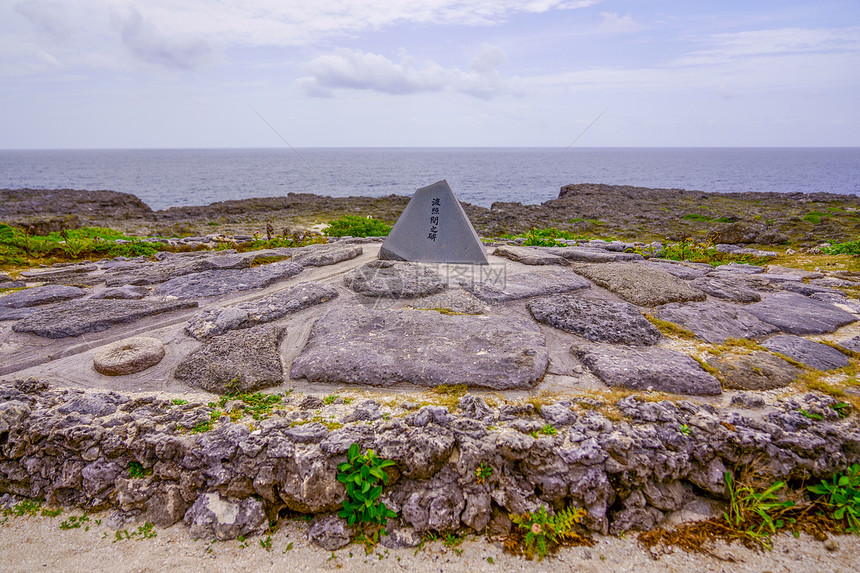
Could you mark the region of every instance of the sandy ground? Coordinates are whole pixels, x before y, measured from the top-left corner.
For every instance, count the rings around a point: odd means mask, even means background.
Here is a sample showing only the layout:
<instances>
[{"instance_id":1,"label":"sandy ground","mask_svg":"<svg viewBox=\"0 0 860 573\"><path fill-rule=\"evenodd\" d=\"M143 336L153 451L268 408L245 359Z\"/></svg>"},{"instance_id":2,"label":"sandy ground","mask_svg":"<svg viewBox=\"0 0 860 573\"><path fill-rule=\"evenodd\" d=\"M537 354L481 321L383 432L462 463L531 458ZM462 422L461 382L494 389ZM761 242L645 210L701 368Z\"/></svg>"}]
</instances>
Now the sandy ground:
<instances>
[{"instance_id":1,"label":"sandy ground","mask_svg":"<svg viewBox=\"0 0 860 573\"><path fill-rule=\"evenodd\" d=\"M265 550L259 541L265 537L254 537L244 541L212 542L208 540L193 540L182 523L156 531L155 538L116 541L116 532L105 525L106 514L90 515L89 529L62 530L59 525L70 516L81 512L64 512L58 517L9 517L0 527L0 571L27 573L34 571L136 573L169 571L186 572L246 572L338 570L381 573L396 571L425 572L543 572L649 572L801 573L856 572L860 566L860 535L837 536L823 543L803 534L798 540L789 535L778 535L772 551L750 551L738 545L716 547L714 552L725 560L678 551L655 560L637 543L632 533L626 538L599 537L595 546L567 548L541 562L530 561L503 553L500 543L481 538L467 539L456 549L445 547L441 541L429 542L421 549L387 550L379 545L371 555L356 543L333 553L310 545L306 537L307 523L288 522L271 536L271 550ZM126 526L129 533L135 532L138 526Z\"/></svg>"}]
</instances>

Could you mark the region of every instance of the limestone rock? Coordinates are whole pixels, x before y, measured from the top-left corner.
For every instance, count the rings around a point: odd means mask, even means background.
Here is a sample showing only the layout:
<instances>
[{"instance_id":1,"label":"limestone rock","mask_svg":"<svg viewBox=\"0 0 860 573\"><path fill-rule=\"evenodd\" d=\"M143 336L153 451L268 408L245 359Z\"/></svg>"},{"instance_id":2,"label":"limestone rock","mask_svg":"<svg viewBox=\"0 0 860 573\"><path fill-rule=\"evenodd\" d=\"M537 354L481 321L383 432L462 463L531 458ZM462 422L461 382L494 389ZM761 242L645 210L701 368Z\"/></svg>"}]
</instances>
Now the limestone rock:
<instances>
[{"instance_id":1,"label":"limestone rock","mask_svg":"<svg viewBox=\"0 0 860 573\"><path fill-rule=\"evenodd\" d=\"M745 282L734 280L731 278L719 278L711 276L703 276L692 281L692 286L711 296L727 300L732 302L745 303L757 302L761 300L761 295L755 291L747 287Z\"/></svg>"},{"instance_id":2,"label":"limestone rock","mask_svg":"<svg viewBox=\"0 0 860 573\"><path fill-rule=\"evenodd\" d=\"M29 288L8 294L4 296L0 296L0 307L13 308L22 308L69 300L82 297L88 294L84 290L76 287L56 285L49 285L47 286L35 287Z\"/></svg>"},{"instance_id":3,"label":"limestone rock","mask_svg":"<svg viewBox=\"0 0 860 573\"><path fill-rule=\"evenodd\" d=\"M177 367L174 376L192 386L216 393L223 394L252 392L265 387L281 384L283 380L283 367L280 357L280 343L285 333L285 329L281 327L262 325L252 328L235 331L213 338L187 356Z\"/></svg>"},{"instance_id":4,"label":"limestone rock","mask_svg":"<svg viewBox=\"0 0 860 573\"><path fill-rule=\"evenodd\" d=\"M442 310L457 313L478 315L487 313L490 307L486 304L467 291L457 288L450 288L440 293L419 298L413 300L406 308L429 310Z\"/></svg>"},{"instance_id":5,"label":"limestone rock","mask_svg":"<svg viewBox=\"0 0 860 573\"><path fill-rule=\"evenodd\" d=\"M210 538L214 537L222 541L234 539L240 536L247 536L265 528L266 520L262 502L250 497L240 501L234 501L223 497L217 492L201 494L185 514L184 523L188 526L192 538Z\"/></svg>"},{"instance_id":6,"label":"limestone rock","mask_svg":"<svg viewBox=\"0 0 860 573\"><path fill-rule=\"evenodd\" d=\"M474 277L470 280L462 279L458 281L460 286L469 291L482 301L492 304L496 304L520 299L553 294L558 294L583 289L591 287L590 283L571 271L553 268L549 268L513 275L505 275L503 268L500 274L494 274L498 269L494 267L489 267L490 276L484 277Z\"/></svg>"},{"instance_id":7,"label":"limestone rock","mask_svg":"<svg viewBox=\"0 0 860 573\"><path fill-rule=\"evenodd\" d=\"M626 347L603 345L591 345L584 347L575 347L570 350L602 381L609 386L619 386L635 390L644 390L650 388L656 391L695 395L717 395L721 393L721 388L718 380L703 370L695 360L688 356L672 350L659 348Z\"/></svg>"},{"instance_id":8,"label":"limestone rock","mask_svg":"<svg viewBox=\"0 0 860 573\"><path fill-rule=\"evenodd\" d=\"M102 331L119 324L131 323L146 317L174 311L197 307L197 301L168 301L103 299L101 300L77 300L48 309L38 311L14 324L12 328L17 332L27 332L48 338L61 338Z\"/></svg>"},{"instance_id":9,"label":"limestone rock","mask_svg":"<svg viewBox=\"0 0 860 573\"><path fill-rule=\"evenodd\" d=\"M306 346L292 365L291 378L305 377L312 382L390 386L403 381L425 387L443 384L463 384L499 389L530 388L543 377L548 361L544 338L537 326L532 323L511 318L456 315L451 316L421 311L395 310L373 310L357 307L330 310L315 323Z\"/></svg>"},{"instance_id":10,"label":"limestone rock","mask_svg":"<svg viewBox=\"0 0 860 573\"><path fill-rule=\"evenodd\" d=\"M110 376L118 376L131 374L142 371L159 363L165 354L164 345L160 340L154 338L141 336L126 339L104 346L93 355L93 361L95 370L102 374Z\"/></svg>"},{"instance_id":11,"label":"limestone rock","mask_svg":"<svg viewBox=\"0 0 860 573\"><path fill-rule=\"evenodd\" d=\"M359 256L363 253L363 249L361 245L349 244L322 244L318 245L311 245L296 249L292 253L292 261L306 267L309 266L324 266L336 264L340 262L353 259Z\"/></svg>"},{"instance_id":12,"label":"limestone rock","mask_svg":"<svg viewBox=\"0 0 860 573\"><path fill-rule=\"evenodd\" d=\"M691 331L707 342L717 344L724 342L728 338L739 338L754 339L776 332L777 328L760 320L740 307L726 303L705 301L682 304L672 303L658 307L655 314L659 319L668 321L679 325Z\"/></svg>"},{"instance_id":13,"label":"limestone rock","mask_svg":"<svg viewBox=\"0 0 860 573\"><path fill-rule=\"evenodd\" d=\"M624 344L636 346L646 346L655 344L662 338L659 331L647 320L642 315L638 308L630 303L582 299L572 295L563 295L556 297L548 297L534 300L528 303L527 308L536 320L596 342Z\"/></svg>"},{"instance_id":14,"label":"limestone rock","mask_svg":"<svg viewBox=\"0 0 860 573\"><path fill-rule=\"evenodd\" d=\"M137 300L145 297L148 293L148 289L143 286L124 285L120 287L110 287L92 296L91 299L114 299Z\"/></svg>"},{"instance_id":15,"label":"limestone rock","mask_svg":"<svg viewBox=\"0 0 860 573\"><path fill-rule=\"evenodd\" d=\"M383 261L379 260L367 263L344 276L344 284L359 294L371 297L410 298L434 294L444 290L447 286L431 265L394 261Z\"/></svg>"},{"instance_id":16,"label":"limestone rock","mask_svg":"<svg viewBox=\"0 0 860 573\"><path fill-rule=\"evenodd\" d=\"M708 360L708 364L717 369L722 377L724 387L731 389L762 391L785 387L791 383L801 374L801 370L782 359L770 353L761 351L755 351L749 354L726 354Z\"/></svg>"},{"instance_id":17,"label":"limestone rock","mask_svg":"<svg viewBox=\"0 0 860 573\"><path fill-rule=\"evenodd\" d=\"M257 252L244 254L200 252L186 253L174 253L162 252L157 255L158 260L153 262L127 262L122 264L110 265L103 279L108 287L118 287L126 285L150 285L162 283L187 275L211 271L236 270L248 269L254 257L258 256Z\"/></svg>"},{"instance_id":18,"label":"limestone rock","mask_svg":"<svg viewBox=\"0 0 860 573\"><path fill-rule=\"evenodd\" d=\"M296 263L285 261L282 261L247 269L211 270L185 275L171 279L155 288L155 294L167 296L174 296L182 299L207 297L234 293L257 288L264 288L276 282L290 278L302 272L303 266Z\"/></svg>"},{"instance_id":19,"label":"limestone rock","mask_svg":"<svg viewBox=\"0 0 860 573\"><path fill-rule=\"evenodd\" d=\"M747 311L763 321L774 325L784 332L792 334L819 334L832 332L843 326L858 320L855 316L830 304L822 302L794 293L776 293L768 296L760 302L744 307Z\"/></svg>"},{"instance_id":20,"label":"limestone rock","mask_svg":"<svg viewBox=\"0 0 860 573\"><path fill-rule=\"evenodd\" d=\"M308 537L311 542L320 547L328 551L334 551L343 547L349 544L351 540L351 531L346 521L335 514L319 514L312 519L308 532Z\"/></svg>"},{"instance_id":21,"label":"limestone rock","mask_svg":"<svg viewBox=\"0 0 860 573\"><path fill-rule=\"evenodd\" d=\"M634 253L612 252L605 249L586 247L537 247L538 250L547 254L561 257L568 261L591 263L606 263L613 262L643 260L642 256Z\"/></svg>"},{"instance_id":22,"label":"limestone rock","mask_svg":"<svg viewBox=\"0 0 860 573\"><path fill-rule=\"evenodd\" d=\"M493 251L493 255L507 258L513 261L528 265L564 265L568 263L563 257L545 252L529 247L500 246Z\"/></svg>"},{"instance_id":23,"label":"limestone rock","mask_svg":"<svg viewBox=\"0 0 860 573\"><path fill-rule=\"evenodd\" d=\"M849 365L849 359L845 354L834 348L796 336L788 335L779 335L771 338L762 344L770 350L780 353L807 366L820 370L830 370L844 367Z\"/></svg>"},{"instance_id":24,"label":"limestone rock","mask_svg":"<svg viewBox=\"0 0 860 573\"><path fill-rule=\"evenodd\" d=\"M586 265L575 270L601 286L617 294L628 301L639 306L651 307L672 302L703 301L706 297L704 293L692 287L686 282L664 271L639 264L626 262Z\"/></svg>"},{"instance_id":25,"label":"limestone rock","mask_svg":"<svg viewBox=\"0 0 860 573\"><path fill-rule=\"evenodd\" d=\"M223 334L230 330L251 327L276 320L314 305L329 301L337 297L338 293L335 288L316 282L305 282L253 301L244 302L234 306L230 306L204 311L193 318L186 328L186 333L199 340Z\"/></svg>"},{"instance_id":26,"label":"limestone rock","mask_svg":"<svg viewBox=\"0 0 860 573\"><path fill-rule=\"evenodd\" d=\"M681 279L688 280L693 280L705 276L706 271L675 262L648 260L640 263L650 268L661 270Z\"/></svg>"}]
</instances>

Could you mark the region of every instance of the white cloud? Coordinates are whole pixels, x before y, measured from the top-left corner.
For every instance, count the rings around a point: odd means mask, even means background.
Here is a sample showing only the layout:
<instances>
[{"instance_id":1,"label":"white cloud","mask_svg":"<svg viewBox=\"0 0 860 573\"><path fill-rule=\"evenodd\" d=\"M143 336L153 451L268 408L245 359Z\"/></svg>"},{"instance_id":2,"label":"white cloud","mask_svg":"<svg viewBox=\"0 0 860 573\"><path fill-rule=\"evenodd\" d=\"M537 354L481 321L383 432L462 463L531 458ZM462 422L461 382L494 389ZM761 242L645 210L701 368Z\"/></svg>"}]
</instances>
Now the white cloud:
<instances>
[{"instance_id":1,"label":"white cloud","mask_svg":"<svg viewBox=\"0 0 860 573\"><path fill-rule=\"evenodd\" d=\"M124 46L137 58L145 62L174 69L190 69L204 63L208 60L211 51L207 43L199 39L192 38L170 37L161 32L152 22L142 16L136 9L132 8L128 17L120 20L120 35Z\"/></svg>"},{"instance_id":2,"label":"white cloud","mask_svg":"<svg viewBox=\"0 0 860 573\"><path fill-rule=\"evenodd\" d=\"M296 83L304 89L309 96L330 97L334 90L345 89L367 90L396 95L448 91L465 93L476 97L488 99L500 94L516 91L516 79L510 80L500 74L497 68L508 57L499 47L485 44L472 59L468 71L455 68L447 69L432 61L418 64L405 53L401 53L399 61L395 62L385 56L348 49L338 49L331 53L313 59L304 67L312 75L298 79Z\"/></svg>"},{"instance_id":3,"label":"white cloud","mask_svg":"<svg viewBox=\"0 0 860 573\"><path fill-rule=\"evenodd\" d=\"M615 12L604 11L600 13L602 20L600 27L600 32L616 33L629 32L638 30L639 26L630 14L622 16Z\"/></svg>"}]
</instances>

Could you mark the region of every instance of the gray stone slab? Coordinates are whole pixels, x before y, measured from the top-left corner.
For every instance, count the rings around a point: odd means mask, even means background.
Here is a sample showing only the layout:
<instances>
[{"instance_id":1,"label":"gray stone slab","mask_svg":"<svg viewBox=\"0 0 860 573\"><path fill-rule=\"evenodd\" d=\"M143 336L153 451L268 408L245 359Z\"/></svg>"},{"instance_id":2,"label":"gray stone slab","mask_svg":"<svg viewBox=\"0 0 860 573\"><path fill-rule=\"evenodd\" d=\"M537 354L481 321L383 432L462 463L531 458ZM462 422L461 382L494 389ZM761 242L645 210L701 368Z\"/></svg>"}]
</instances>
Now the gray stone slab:
<instances>
[{"instance_id":1,"label":"gray stone slab","mask_svg":"<svg viewBox=\"0 0 860 573\"><path fill-rule=\"evenodd\" d=\"M729 271L747 274L757 274L765 272L765 268L760 266L732 262L715 268L718 271Z\"/></svg>"},{"instance_id":2,"label":"gray stone slab","mask_svg":"<svg viewBox=\"0 0 860 573\"><path fill-rule=\"evenodd\" d=\"M56 285L47 285L49 286L34 287L7 294L0 297L0 307L11 308L21 308L37 306L45 304L69 300L84 297L88 292L77 287Z\"/></svg>"},{"instance_id":3,"label":"gray stone slab","mask_svg":"<svg viewBox=\"0 0 860 573\"><path fill-rule=\"evenodd\" d=\"M480 282L463 280L459 282L460 286L473 294L481 300L491 304L496 304L514 300L561 293L590 288L590 283L571 270L552 268L544 268L535 271L511 275L501 273L487 278Z\"/></svg>"},{"instance_id":4,"label":"gray stone slab","mask_svg":"<svg viewBox=\"0 0 860 573\"><path fill-rule=\"evenodd\" d=\"M283 380L283 367L280 356L280 344L286 332L285 328L271 325L261 325L253 328L238 330L213 338L187 356L177 367L174 373L176 378L192 386L220 394L252 392L267 387L281 384Z\"/></svg>"},{"instance_id":5,"label":"gray stone slab","mask_svg":"<svg viewBox=\"0 0 860 573\"><path fill-rule=\"evenodd\" d=\"M292 253L292 262L301 264L306 267L311 266L326 266L353 259L359 256L363 253L363 248L361 245L349 244L319 244L295 249Z\"/></svg>"},{"instance_id":6,"label":"gray stone slab","mask_svg":"<svg viewBox=\"0 0 860 573\"><path fill-rule=\"evenodd\" d=\"M76 281L81 277L98 270L98 266L91 264L83 264L81 265L70 265L42 270L23 271L19 274L28 281L35 282L56 283L66 281Z\"/></svg>"},{"instance_id":7,"label":"gray stone slab","mask_svg":"<svg viewBox=\"0 0 860 573\"><path fill-rule=\"evenodd\" d=\"M774 325L784 332L792 334L820 334L834 331L857 320L855 316L830 304L812 299L795 293L773 293L760 302L748 305L745 309L761 320Z\"/></svg>"},{"instance_id":8,"label":"gray stone slab","mask_svg":"<svg viewBox=\"0 0 860 573\"><path fill-rule=\"evenodd\" d=\"M492 254L496 256L504 257L516 262L519 262L528 265L563 265L567 264L566 259L557 255L547 253L532 247L501 246L495 249Z\"/></svg>"},{"instance_id":9,"label":"gray stone slab","mask_svg":"<svg viewBox=\"0 0 860 573\"><path fill-rule=\"evenodd\" d=\"M700 269L691 267L678 263L673 263L662 261L656 261L648 260L640 263L650 268L653 268L667 272L672 275L685 280L691 280L705 276L707 271Z\"/></svg>"},{"instance_id":10,"label":"gray stone slab","mask_svg":"<svg viewBox=\"0 0 860 573\"><path fill-rule=\"evenodd\" d=\"M486 304L467 291L457 288L452 288L437 294L431 295L413 300L407 308L430 310L444 310L457 313L470 314L478 315L487 313L490 307Z\"/></svg>"},{"instance_id":11,"label":"gray stone slab","mask_svg":"<svg viewBox=\"0 0 860 573\"><path fill-rule=\"evenodd\" d=\"M677 324L691 331L707 342L719 344L729 338L744 339L755 339L779 331L776 327L757 318L740 307L727 303L707 301L681 304L676 302L658 307L655 312L657 318Z\"/></svg>"},{"instance_id":12,"label":"gray stone slab","mask_svg":"<svg viewBox=\"0 0 860 573\"><path fill-rule=\"evenodd\" d=\"M849 365L849 359L845 354L834 348L793 335L779 335L765 341L762 345L772 351L780 353L807 366L820 370L830 370L844 367Z\"/></svg>"},{"instance_id":13,"label":"gray stone slab","mask_svg":"<svg viewBox=\"0 0 860 573\"><path fill-rule=\"evenodd\" d=\"M109 376L118 376L127 375L139 372L158 364L165 355L164 345L160 340L150 337L139 336L118 341L107 345L99 349L93 356L93 365L95 370L101 374Z\"/></svg>"},{"instance_id":14,"label":"gray stone slab","mask_svg":"<svg viewBox=\"0 0 860 573\"><path fill-rule=\"evenodd\" d=\"M801 369L770 353L761 351L755 351L749 354L729 354L709 359L708 364L719 371L724 387L730 389L763 391L781 388L789 385L802 373Z\"/></svg>"},{"instance_id":15,"label":"gray stone slab","mask_svg":"<svg viewBox=\"0 0 860 573\"><path fill-rule=\"evenodd\" d=\"M860 353L860 336L856 336L850 339L838 342L838 345L850 351Z\"/></svg>"},{"instance_id":16,"label":"gray stone slab","mask_svg":"<svg viewBox=\"0 0 860 573\"><path fill-rule=\"evenodd\" d=\"M461 205L454 195L447 182L443 180L417 190L400 216L380 249L379 258L383 259L433 263L488 264L485 249Z\"/></svg>"},{"instance_id":17,"label":"gray stone slab","mask_svg":"<svg viewBox=\"0 0 860 573\"><path fill-rule=\"evenodd\" d=\"M590 345L582 347L574 347L570 349L601 381L610 386L627 388L635 390L650 390L689 395L717 395L721 393L720 383L716 378L709 374L691 357L669 349L602 345Z\"/></svg>"},{"instance_id":18,"label":"gray stone slab","mask_svg":"<svg viewBox=\"0 0 860 573\"><path fill-rule=\"evenodd\" d=\"M26 287L26 282L22 281L6 280L0 280L0 290L13 289L21 289Z\"/></svg>"},{"instance_id":19,"label":"gray stone slab","mask_svg":"<svg viewBox=\"0 0 860 573\"><path fill-rule=\"evenodd\" d=\"M223 295L258 288L264 288L279 281L288 279L301 273L304 267L300 264L287 261L281 261L252 268L237 270L212 270L180 276L157 286L154 292L159 295L170 296L186 299Z\"/></svg>"},{"instance_id":20,"label":"gray stone slab","mask_svg":"<svg viewBox=\"0 0 860 573\"><path fill-rule=\"evenodd\" d=\"M795 275L802 279L819 279L825 276L823 273L812 271L810 271L777 265L768 265L766 272L770 274L783 275Z\"/></svg>"},{"instance_id":21,"label":"gray stone slab","mask_svg":"<svg viewBox=\"0 0 860 573\"><path fill-rule=\"evenodd\" d=\"M397 261L372 261L355 269L344 276L344 282L347 287L360 294L370 297L401 298L411 298L433 294L443 291L447 286L435 269L435 265L429 265Z\"/></svg>"},{"instance_id":22,"label":"gray stone slab","mask_svg":"<svg viewBox=\"0 0 860 573\"><path fill-rule=\"evenodd\" d=\"M781 285L783 290L807 296L812 296L813 294L824 293L844 297L848 297L843 291L827 287L799 282L786 282Z\"/></svg>"},{"instance_id":23,"label":"gray stone slab","mask_svg":"<svg viewBox=\"0 0 860 573\"><path fill-rule=\"evenodd\" d=\"M0 307L0 321L15 321L23 319L30 316L35 313L48 307L52 307L54 305L47 305L44 307L9 308Z\"/></svg>"},{"instance_id":24,"label":"gray stone slab","mask_svg":"<svg viewBox=\"0 0 860 573\"><path fill-rule=\"evenodd\" d=\"M637 306L624 302L619 302L582 299L571 295L535 299L527 304L528 309L536 320L596 342L624 344L635 346L644 346L656 344L661 338L659 330L644 318Z\"/></svg>"},{"instance_id":25,"label":"gray stone slab","mask_svg":"<svg viewBox=\"0 0 860 573\"><path fill-rule=\"evenodd\" d=\"M637 263L620 262L614 263L585 265L574 270L606 289L614 292L626 300L636 305L649 307L674 302L701 301L707 297L704 293L690 286L687 282L659 269L651 268Z\"/></svg>"},{"instance_id":26,"label":"gray stone slab","mask_svg":"<svg viewBox=\"0 0 860 573\"><path fill-rule=\"evenodd\" d=\"M12 328L15 332L31 333L48 338L61 338L102 331L119 324L131 323L146 317L178 310L196 307L197 303L193 301L180 301L124 300L104 299L102 300L77 300L62 304L49 309L41 310L15 323Z\"/></svg>"},{"instance_id":27,"label":"gray stone slab","mask_svg":"<svg viewBox=\"0 0 860 573\"><path fill-rule=\"evenodd\" d=\"M573 246L571 247L538 247L537 249L547 254L558 256L570 261L592 263L601 263L631 261L641 260L644 258L640 255L635 253L614 252L601 248Z\"/></svg>"},{"instance_id":28,"label":"gray stone slab","mask_svg":"<svg viewBox=\"0 0 860 573\"><path fill-rule=\"evenodd\" d=\"M336 298L338 294L336 289L322 283L314 282L305 282L253 301L244 302L237 305L203 311L191 320L185 330L188 335L200 340L223 334L230 330L251 327L276 320L301 310Z\"/></svg>"},{"instance_id":29,"label":"gray stone slab","mask_svg":"<svg viewBox=\"0 0 860 573\"><path fill-rule=\"evenodd\" d=\"M292 365L291 376L319 383L389 386L400 383L430 386L462 384L497 389L520 389L533 387L544 375L548 362L544 338L535 322L510 317L447 315L434 312L402 310L371 310L361 306L331 309L315 322L306 346Z\"/></svg>"},{"instance_id":30,"label":"gray stone slab","mask_svg":"<svg viewBox=\"0 0 860 573\"><path fill-rule=\"evenodd\" d=\"M813 293L810 298L823 302L835 305L840 308L854 314L860 314L860 301L856 298L848 298L845 296L829 293Z\"/></svg>"},{"instance_id":31,"label":"gray stone slab","mask_svg":"<svg viewBox=\"0 0 860 573\"><path fill-rule=\"evenodd\" d=\"M149 289L144 286L125 285L120 287L109 287L95 294L90 298L95 299L113 299L136 300L143 298L149 293Z\"/></svg>"},{"instance_id":32,"label":"gray stone slab","mask_svg":"<svg viewBox=\"0 0 860 573\"><path fill-rule=\"evenodd\" d=\"M150 285L162 283L184 276L209 271L248 269L252 261L258 254L253 252L240 254L182 253L175 254L167 253L163 260L152 262L136 263L132 266L122 266L108 271L104 277L105 284L109 287L115 287L127 285Z\"/></svg>"},{"instance_id":33,"label":"gray stone slab","mask_svg":"<svg viewBox=\"0 0 860 573\"><path fill-rule=\"evenodd\" d=\"M747 287L746 282L737 280L731 277L721 278L710 276L703 276L692 281L691 285L695 288L711 296L734 302L743 303L751 303L761 301L761 295L757 292Z\"/></svg>"}]
</instances>

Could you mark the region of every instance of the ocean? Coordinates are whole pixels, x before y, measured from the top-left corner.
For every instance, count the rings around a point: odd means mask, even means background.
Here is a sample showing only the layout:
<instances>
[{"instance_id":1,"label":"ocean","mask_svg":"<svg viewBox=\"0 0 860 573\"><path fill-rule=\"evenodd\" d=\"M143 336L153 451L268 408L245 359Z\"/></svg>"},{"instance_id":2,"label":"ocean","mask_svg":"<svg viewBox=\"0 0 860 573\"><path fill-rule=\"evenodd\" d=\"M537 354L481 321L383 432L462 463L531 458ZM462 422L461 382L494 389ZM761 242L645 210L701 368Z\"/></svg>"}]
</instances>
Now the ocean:
<instances>
[{"instance_id":1,"label":"ocean","mask_svg":"<svg viewBox=\"0 0 860 573\"><path fill-rule=\"evenodd\" d=\"M578 183L595 183L722 192L824 192L860 195L860 148L557 148L318 148L306 149L268 148L262 149L24 150L0 150L0 188L111 190L132 193L156 210L173 206L202 205L225 200L286 195L290 192L335 196L361 196L410 195L418 188L446 178L459 200L488 207L496 200L536 204L556 198L562 185Z\"/></svg>"}]
</instances>

